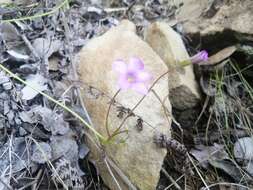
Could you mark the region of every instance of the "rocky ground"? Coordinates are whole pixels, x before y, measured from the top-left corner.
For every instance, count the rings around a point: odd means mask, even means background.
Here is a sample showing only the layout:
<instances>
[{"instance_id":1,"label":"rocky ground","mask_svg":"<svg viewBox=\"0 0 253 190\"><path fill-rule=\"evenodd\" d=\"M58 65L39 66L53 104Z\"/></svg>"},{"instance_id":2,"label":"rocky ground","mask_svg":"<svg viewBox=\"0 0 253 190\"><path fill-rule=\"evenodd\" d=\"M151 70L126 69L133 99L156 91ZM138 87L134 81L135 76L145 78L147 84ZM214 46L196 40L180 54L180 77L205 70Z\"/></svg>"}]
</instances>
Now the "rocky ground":
<instances>
[{"instance_id":1,"label":"rocky ground","mask_svg":"<svg viewBox=\"0 0 253 190\"><path fill-rule=\"evenodd\" d=\"M13 189L136 189L144 190L187 189L232 189L244 190L253 188L253 140L252 133L253 111L253 23L253 2L249 0L183 0L177 1L155 0L64 0L60 1L0 0L0 156L0 190ZM144 63L144 68L150 75L148 90L144 95L132 90L118 92L117 75L112 68L114 61L120 59L124 62L129 62L133 58L140 58ZM209 59L195 64L181 65L191 59L193 55L204 49L209 53ZM138 72L145 71L139 68Z\"/></svg>"}]
</instances>

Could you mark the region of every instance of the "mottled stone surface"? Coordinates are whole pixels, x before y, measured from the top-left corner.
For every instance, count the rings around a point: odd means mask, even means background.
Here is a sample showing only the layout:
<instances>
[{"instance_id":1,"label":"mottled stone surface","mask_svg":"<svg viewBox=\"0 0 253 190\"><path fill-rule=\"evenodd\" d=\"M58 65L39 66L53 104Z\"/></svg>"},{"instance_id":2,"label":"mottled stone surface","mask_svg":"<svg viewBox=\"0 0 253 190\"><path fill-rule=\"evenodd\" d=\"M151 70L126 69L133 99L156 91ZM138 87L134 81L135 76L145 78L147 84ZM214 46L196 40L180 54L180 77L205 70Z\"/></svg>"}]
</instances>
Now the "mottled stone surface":
<instances>
[{"instance_id":1,"label":"mottled stone surface","mask_svg":"<svg viewBox=\"0 0 253 190\"><path fill-rule=\"evenodd\" d=\"M178 16L177 14L177 19L183 26L183 31L187 33L199 33L202 35L212 34L223 31L227 29L243 34L248 34L253 35L253 27L252 23L253 17L253 1L249 0L237 1L239 0L220 1L196 0L189 0L185 1L184 0L184 4L180 9Z\"/></svg>"},{"instance_id":2,"label":"mottled stone surface","mask_svg":"<svg viewBox=\"0 0 253 190\"><path fill-rule=\"evenodd\" d=\"M145 39L155 51L159 54L163 61L167 64L169 71L169 75L170 99L172 106L178 109L183 110L191 108L197 105L200 100L200 96L197 83L194 74L192 65L187 66L183 68L179 66L179 62L189 59L189 56L187 52L184 44L179 34L174 31L168 24L161 22L157 22L152 24L146 29L145 34Z\"/></svg>"}]
</instances>

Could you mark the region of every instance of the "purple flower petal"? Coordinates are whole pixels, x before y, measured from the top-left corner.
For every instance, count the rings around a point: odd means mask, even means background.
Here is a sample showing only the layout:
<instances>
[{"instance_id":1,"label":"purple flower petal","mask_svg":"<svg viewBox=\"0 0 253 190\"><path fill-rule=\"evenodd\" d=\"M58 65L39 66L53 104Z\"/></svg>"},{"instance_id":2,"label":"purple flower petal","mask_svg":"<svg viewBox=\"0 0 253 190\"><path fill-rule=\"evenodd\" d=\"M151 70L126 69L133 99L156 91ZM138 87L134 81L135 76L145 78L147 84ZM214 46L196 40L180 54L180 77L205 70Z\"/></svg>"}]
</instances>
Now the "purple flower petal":
<instances>
[{"instance_id":1,"label":"purple flower petal","mask_svg":"<svg viewBox=\"0 0 253 190\"><path fill-rule=\"evenodd\" d=\"M126 75L122 75L119 77L118 84L120 89L122 90L126 90L130 88L131 86L131 84L127 79Z\"/></svg>"},{"instance_id":2,"label":"purple flower petal","mask_svg":"<svg viewBox=\"0 0 253 190\"><path fill-rule=\"evenodd\" d=\"M120 73L121 74L123 74L127 72L127 66L125 62L121 60L117 60L115 61L114 61L112 66L113 70Z\"/></svg>"},{"instance_id":3,"label":"purple flower petal","mask_svg":"<svg viewBox=\"0 0 253 190\"><path fill-rule=\"evenodd\" d=\"M128 65L127 68L128 71L133 72L137 72L144 69L144 65L142 60L138 58L132 57L132 59L131 57Z\"/></svg>"},{"instance_id":4,"label":"purple flower petal","mask_svg":"<svg viewBox=\"0 0 253 190\"><path fill-rule=\"evenodd\" d=\"M208 55L207 51L203 50L204 51L201 51L193 56L191 57L191 61L193 64L197 64L201 62L209 60L208 59Z\"/></svg>"},{"instance_id":5,"label":"purple flower petal","mask_svg":"<svg viewBox=\"0 0 253 190\"><path fill-rule=\"evenodd\" d=\"M207 61L208 59L208 52L205 50L204 50L200 52L200 57L203 61Z\"/></svg>"},{"instance_id":6,"label":"purple flower petal","mask_svg":"<svg viewBox=\"0 0 253 190\"><path fill-rule=\"evenodd\" d=\"M118 84L120 89L123 90L132 89L142 94L147 94L148 92L147 83L150 79L151 81L151 76L148 72L144 71L144 64L142 60L138 58L130 58L129 64L126 64L124 61L120 60L115 61L112 66L114 71L115 70L119 73Z\"/></svg>"},{"instance_id":7,"label":"purple flower petal","mask_svg":"<svg viewBox=\"0 0 253 190\"><path fill-rule=\"evenodd\" d=\"M151 79L151 75L148 73L144 71L141 71L137 73L136 76L137 82L146 82L150 80Z\"/></svg>"},{"instance_id":8,"label":"purple flower petal","mask_svg":"<svg viewBox=\"0 0 253 190\"><path fill-rule=\"evenodd\" d=\"M131 87L132 89L144 95L146 95L148 93L148 89L146 85L145 84L140 82L141 83L134 83Z\"/></svg>"}]
</instances>

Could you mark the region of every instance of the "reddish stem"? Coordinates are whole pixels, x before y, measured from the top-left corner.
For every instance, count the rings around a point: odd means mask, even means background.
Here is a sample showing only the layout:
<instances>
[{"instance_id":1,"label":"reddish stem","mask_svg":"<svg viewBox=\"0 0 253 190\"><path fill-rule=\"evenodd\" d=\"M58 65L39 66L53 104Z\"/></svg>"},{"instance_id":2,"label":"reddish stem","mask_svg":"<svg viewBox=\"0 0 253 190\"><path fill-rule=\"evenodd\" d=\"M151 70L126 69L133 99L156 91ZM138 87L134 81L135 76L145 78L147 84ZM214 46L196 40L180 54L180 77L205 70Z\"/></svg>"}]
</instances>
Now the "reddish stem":
<instances>
[{"instance_id":1,"label":"reddish stem","mask_svg":"<svg viewBox=\"0 0 253 190\"><path fill-rule=\"evenodd\" d=\"M144 95L135 106L131 109L130 114L127 115L123 120L119 126L113 133L112 136L111 134L107 140L108 141L118 134L119 134L119 130L121 129L125 122L131 115L131 113L133 113L135 109L139 106L141 102L145 99L146 95ZM170 72L168 71L167 71L156 79L149 89L148 92L149 93L150 91L159 80L167 74Z\"/></svg>"},{"instance_id":2,"label":"reddish stem","mask_svg":"<svg viewBox=\"0 0 253 190\"><path fill-rule=\"evenodd\" d=\"M108 139L111 137L108 125L108 120L111 107L114 102L117 95L119 94L120 90L121 89L119 89L112 98L111 100L107 111L105 124L106 130L108 137Z\"/></svg>"}]
</instances>

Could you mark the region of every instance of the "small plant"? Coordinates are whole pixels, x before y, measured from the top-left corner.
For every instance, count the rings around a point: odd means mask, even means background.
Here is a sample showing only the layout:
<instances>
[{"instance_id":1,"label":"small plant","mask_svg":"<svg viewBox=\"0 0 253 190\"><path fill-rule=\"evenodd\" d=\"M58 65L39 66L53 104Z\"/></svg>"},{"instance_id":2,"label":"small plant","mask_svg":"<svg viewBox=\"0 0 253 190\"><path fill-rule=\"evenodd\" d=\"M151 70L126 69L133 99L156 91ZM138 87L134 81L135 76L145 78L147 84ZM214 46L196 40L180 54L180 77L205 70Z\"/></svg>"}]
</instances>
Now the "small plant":
<instances>
[{"instance_id":1,"label":"small plant","mask_svg":"<svg viewBox=\"0 0 253 190\"><path fill-rule=\"evenodd\" d=\"M118 73L119 74L118 81L119 90L116 92L112 99L108 109L106 119L106 123L105 125L108 137L107 141L110 141L112 138L121 133L127 132L127 130L121 131L120 130L122 127L125 120L129 117L130 117L130 114L127 115L120 126L111 134L109 130L108 117L109 119L109 113L112 105L115 100L116 96L120 93L121 90L124 91L131 89L139 93L144 95L143 99L140 101L142 101L152 87L151 86L148 90L148 85L152 77L151 76L148 72L144 70L144 64L142 60L140 58L136 57L132 57L127 65L123 60L117 60L113 62L112 69ZM208 59L208 55L207 51L203 50L198 53L190 58L189 60L184 61L179 64L182 66L186 66L190 64L199 64L200 62L207 61ZM152 86L161 78L164 74L158 78L153 84ZM129 112L132 114L133 110ZM164 73L167 74L168 72ZM139 104L138 102L137 107Z\"/></svg>"},{"instance_id":2,"label":"small plant","mask_svg":"<svg viewBox=\"0 0 253 190\"><path fill-rule=\"evenodd\" d=\"M181 67L187 66L191 64L198 64L202 62L204 62L208 60L208 52L205 50L203 50L199 52L198 53L191 57L190 58L190 59L182 61L181 63L180 61L180 66L183 66Z\"/></svg>"},{"instance_id":3,"label":"small plant","mask_svg":"<svg viewBox=\"0 0 253 190\"><path fill-rule=\"evenodd\" d=\"M127 132L127 130L121 131L120 130L123 125L123 123L115 130L114 130L112 134L110 134L108 120L110 109L116 97L120 92L121 90L124 91L131 89L145 96L149 92L148 85L151 79L152 78L150 74L144 70L144 65L143 61L139 58L135 57L131 57L129 62L128 64L126 63L122 60L118 60L114 61L112 65L112 69L119 74L118 83L119 89L116 93L112 99L108 109L106 119L106 123L105 125L108 137L107 141L110 141L112 138L121 133ZM125 119L134 114L132 113L134 112L128 110L128 114Z\"/></svg>"}]
</instances>

